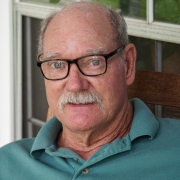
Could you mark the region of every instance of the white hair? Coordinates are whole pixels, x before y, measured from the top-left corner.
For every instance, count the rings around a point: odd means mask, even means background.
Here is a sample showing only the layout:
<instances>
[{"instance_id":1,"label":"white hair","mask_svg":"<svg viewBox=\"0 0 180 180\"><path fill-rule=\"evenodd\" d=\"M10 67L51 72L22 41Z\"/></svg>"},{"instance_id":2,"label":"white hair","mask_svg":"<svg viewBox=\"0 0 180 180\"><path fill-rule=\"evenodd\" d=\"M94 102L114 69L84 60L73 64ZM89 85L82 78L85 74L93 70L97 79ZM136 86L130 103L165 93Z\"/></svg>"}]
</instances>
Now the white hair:
<instances>
[{"instance_id":1,"label":"white hair","mask_svg":"<svg viewBox=\"0 0 180 180\"><path fill-rule=\"evenodd\" d=\"M81 104L96 103L99 109L102 110L103 108L103 101L101 97L96 93L86 92L79 92L77 93L73 92L69 92L67 93L62 95L59 99L58 104L58 110L59 108L60 112L63 112L63 110L66 104Z\"/></svg>"}]
</instances>

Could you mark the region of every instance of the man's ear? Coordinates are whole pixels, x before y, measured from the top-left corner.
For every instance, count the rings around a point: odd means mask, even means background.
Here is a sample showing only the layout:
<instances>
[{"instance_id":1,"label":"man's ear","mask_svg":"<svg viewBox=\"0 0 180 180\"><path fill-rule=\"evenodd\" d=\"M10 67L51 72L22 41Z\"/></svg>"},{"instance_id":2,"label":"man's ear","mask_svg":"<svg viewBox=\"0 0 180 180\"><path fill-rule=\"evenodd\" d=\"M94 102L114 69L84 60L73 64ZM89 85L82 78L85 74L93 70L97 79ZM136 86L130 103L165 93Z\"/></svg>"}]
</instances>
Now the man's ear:
<instances>
[{"instance_id":1,"label":"man's ear","mask_svg":"<svg viewBox=\"0 0 180 180\"><path fill-rule=\"evenodd\" d=\"M125 54L126 54L124 63L125 69L126 84L129 85L130 85L134 82L135 76L136 67L135 69L136 61L136 49L134 45L130 43L131 44L128 44L125 48Z\"/></svg>"}]
</instances>

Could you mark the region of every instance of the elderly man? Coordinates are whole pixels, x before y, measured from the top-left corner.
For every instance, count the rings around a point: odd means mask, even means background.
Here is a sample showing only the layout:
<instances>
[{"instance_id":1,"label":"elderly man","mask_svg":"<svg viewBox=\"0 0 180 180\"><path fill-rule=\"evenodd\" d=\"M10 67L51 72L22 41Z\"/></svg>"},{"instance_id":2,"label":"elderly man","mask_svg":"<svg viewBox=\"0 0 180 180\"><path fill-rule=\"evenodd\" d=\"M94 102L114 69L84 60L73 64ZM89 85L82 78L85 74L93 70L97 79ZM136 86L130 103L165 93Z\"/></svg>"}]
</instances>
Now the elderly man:
<instances>
[{"instance_id":1,"label":"elderly man","mask_svg":"<svg viewBox=\"0 0 180 180\"><path fill-rule=\"evenodd\" d=\"M45 82L47 97L49 105L55 116L48 122L44 125L35 139L27 139L18 141L10 144L0 149L0 179L3 180L15 179L19 180L52 179L59 179L63 180L70 179L108 179L131 179L135 180L144 179L159 180L171 179L175 180L180 178L180 123L174 120L166 119L163 120L154 116L142 101L135 99L128 102L127 93L127 86L133 83L135 76L135 71L136 51L133 44L129 44L124 19L118 13L107 7L98 4L86 2L77 2L69 5L58 12L51 14L48 18L43 21L39 43L39 54L37 64L40 68L45 78Z\"/></svg>"}]
</instances>

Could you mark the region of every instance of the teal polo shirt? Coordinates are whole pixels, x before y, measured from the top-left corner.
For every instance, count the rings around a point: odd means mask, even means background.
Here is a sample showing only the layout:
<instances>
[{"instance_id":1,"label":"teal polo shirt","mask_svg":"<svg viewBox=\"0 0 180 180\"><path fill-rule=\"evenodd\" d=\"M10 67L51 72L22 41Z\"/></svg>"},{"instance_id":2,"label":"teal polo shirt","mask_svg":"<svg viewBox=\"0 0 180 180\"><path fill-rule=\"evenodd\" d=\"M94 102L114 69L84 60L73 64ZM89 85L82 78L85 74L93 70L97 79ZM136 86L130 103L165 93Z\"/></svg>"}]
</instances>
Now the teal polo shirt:
<instances>
[{"instance_id":1,"label":"teal polo shirt","mask_svg":"<svg viewBox=\"0 0 180 180\"><path fill-rule=\"evenodd\" d=\"M55 142L62 127L60 122L54 117L42 127L36 138L32 139L25 139L17 141L0 148L0 180L9 180L13 179L18 180L90 180L94 179L97 180L121 180L180 180L180 121L166 118L164 119L155 117L144 103L138 99L133 99L131 102L134 108L134 115L131 130L124 138L117 138L112 142L106 144L88 159L84 160L74 152L69 149L61 147L57 147Z\"/></svg>"}]
</instances>

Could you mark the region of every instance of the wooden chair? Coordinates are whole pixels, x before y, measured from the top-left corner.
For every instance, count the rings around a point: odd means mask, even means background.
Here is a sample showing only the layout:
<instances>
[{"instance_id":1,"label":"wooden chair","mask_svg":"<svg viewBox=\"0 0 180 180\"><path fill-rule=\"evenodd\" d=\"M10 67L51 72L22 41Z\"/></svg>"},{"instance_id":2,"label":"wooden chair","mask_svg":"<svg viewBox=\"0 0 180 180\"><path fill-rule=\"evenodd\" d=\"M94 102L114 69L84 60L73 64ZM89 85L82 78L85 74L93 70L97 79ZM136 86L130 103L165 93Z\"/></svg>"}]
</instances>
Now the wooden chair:
<instances>
[{"instance_id":1,"label":"wooden chair","mask_svg":"<svg viewBox=\"0 0 180 180\"><path fill-rule=\"evenodd\" d=\"M180 108L180 74L176 74L166 73L157 72L145 71L137 70L136 72L136 76L135 81L128 89L128 95L129 99L136 97L141 99L142 100L146 103L151 104L169 106L176 107Z\"/></svg>"},{"instance_id":2,"label":"wooden chair","mask_svg":"<svg viewBox=\"0 0 180 180\"><path fill-rule=\"evenodd\" d=\"M139 98L143 101L148 104L160 105L180 108L180 74L176 74L166 73L157 72L145 71L137 70L136 72L136 76L135 81L128 89L128 95L129 99L136 98L134 97ZM51 118L53 115L50 109L48 109L47 118L47 120Z\"/></svg>"}]
</instances>

